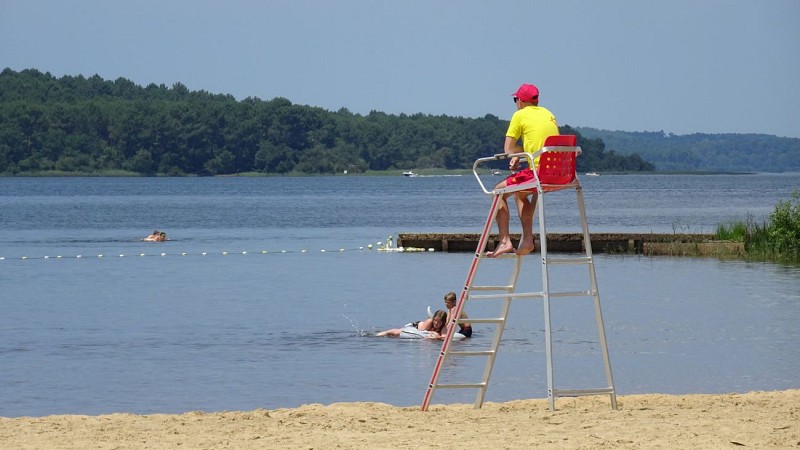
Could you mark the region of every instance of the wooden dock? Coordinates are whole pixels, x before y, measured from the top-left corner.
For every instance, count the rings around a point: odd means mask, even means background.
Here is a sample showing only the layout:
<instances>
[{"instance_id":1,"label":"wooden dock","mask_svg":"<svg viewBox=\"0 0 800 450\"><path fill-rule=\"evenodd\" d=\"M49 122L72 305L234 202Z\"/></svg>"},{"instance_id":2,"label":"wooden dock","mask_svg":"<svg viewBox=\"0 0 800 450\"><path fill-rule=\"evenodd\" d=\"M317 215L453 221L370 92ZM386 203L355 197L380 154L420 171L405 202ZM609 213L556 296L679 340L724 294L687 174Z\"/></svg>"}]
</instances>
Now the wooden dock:
<instances>
[{"instance_id":1,"label":"wooden dock","mask_svg":"<svg viewBox=\"0 0 800 450\"><path fill-rule=\"evenodd\" d=\"M605 233L591 233L592 253L627 253L651 255L698 256L725 256L732 257L744 255L743 243L724 241L714 241L714 234ZM443 252L475 252L481 235L477 233L398 233L397 247L408 247L430 249ZM575 253L583 251L582 233L548 233L547 242L549 252ZM492 234L487 244L487 251L493 251L498 240L497 235ZM519 234L511 234L515 247L518 243ZM535 237L537 250L540 248L538 233Z\"/></svg>"}]
</instances>

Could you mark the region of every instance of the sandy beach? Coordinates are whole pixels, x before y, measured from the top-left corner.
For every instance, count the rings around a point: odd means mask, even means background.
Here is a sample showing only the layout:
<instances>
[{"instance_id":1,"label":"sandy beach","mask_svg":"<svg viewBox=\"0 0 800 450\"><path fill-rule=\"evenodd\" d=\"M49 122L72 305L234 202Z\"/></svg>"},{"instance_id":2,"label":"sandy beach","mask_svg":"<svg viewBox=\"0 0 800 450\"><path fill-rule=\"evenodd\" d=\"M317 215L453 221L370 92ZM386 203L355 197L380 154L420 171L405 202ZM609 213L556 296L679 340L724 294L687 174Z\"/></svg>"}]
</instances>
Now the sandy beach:
<instances>
[{"instance_id":1,"label":"sandy beach","mask_svg":"<svg viewBox=\"0 0 800 450\"><path fill-rule=\"evenodd\" d=\"M619 396L619 411L611 410L607 397L587 397L557 400L557 411L549 412L545 398L501 403L486 402L478 411L468 404L434 405L425 413L414 407L397 407L380 403L340 403L328 405L311 404L296 408L234 412L136 415L116 414L95 416L59 415L40 417L0 418L0 449L148 449L171 448L212 449L352 449L453 448L517 449L530 448L665 448L800 448L800 389L782 391L756 392L741 394L675 395L656 394Z\"/></svg>"}]
</instances>

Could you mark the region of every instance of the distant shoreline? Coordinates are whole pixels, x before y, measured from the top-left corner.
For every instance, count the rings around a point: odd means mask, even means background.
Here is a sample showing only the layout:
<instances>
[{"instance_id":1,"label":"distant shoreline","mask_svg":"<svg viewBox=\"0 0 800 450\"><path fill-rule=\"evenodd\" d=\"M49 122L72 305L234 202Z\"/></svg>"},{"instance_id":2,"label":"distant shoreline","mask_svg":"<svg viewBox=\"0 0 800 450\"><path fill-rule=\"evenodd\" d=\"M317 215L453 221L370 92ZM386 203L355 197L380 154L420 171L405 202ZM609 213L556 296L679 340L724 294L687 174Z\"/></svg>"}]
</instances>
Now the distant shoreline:
<instances>
[{"instance_id":1,"label":"distant shoreline","mask_svg":"<svg viewBox=\"0 0 800 450\"><path fill-rule=\"evenodd\" d=\"M190 174L173 176L161 174L145 175L136 172L116 171L86 172L65 172L59 171L29 172L13 174L0 174L1 178L72 178L85 177L89 178L116 177L145 178L217 178L240 177L323 177L336 176L340 177L379 176L403 176L403 170L388 170L386 171L370 171L359 173L314 174L292 173L285 174L273 173L245 172L235 174L217 175L204 175ZM695 172L685 171L651 171L621 172L595 172L599 175L754 175L763 172L699 171ZM472 177L473 173L470 169L443 170L438 169L422 169L413 171L420 176L468 175ZM498 180L511 173L507 171L497 175ZM779 174L788 172L764 172L762 173ZM585 175L578 174L579 178Z\"/></svg>"}]
</instances>

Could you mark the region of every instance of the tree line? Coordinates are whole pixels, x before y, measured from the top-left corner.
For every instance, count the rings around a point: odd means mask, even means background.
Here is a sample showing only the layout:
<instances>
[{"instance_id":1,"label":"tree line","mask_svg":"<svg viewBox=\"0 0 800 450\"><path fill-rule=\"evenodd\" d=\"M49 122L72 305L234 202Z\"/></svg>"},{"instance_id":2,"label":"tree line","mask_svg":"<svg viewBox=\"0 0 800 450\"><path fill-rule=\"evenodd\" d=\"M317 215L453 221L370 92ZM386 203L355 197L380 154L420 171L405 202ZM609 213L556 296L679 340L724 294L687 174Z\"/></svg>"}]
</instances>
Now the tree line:
<instances>
[{"instance_id":1,"label":"tree line","mask_svg":"<svg viewBox=\"0 0 800 450\"><path fill-rule=\"evenodd\" d=\"M0 175L19 175L78 173L83 174L218 175L254 172L269 174L323 174L434 168L445 169L468 169L477 158L501 152L508 121L492 115L476 118L407 114L393 115L373 111L366 115L355 114L344 108L334 112L311 106L297 105L284 98L265 100L253 97L238 101L233 96L190 90L183 84L139 86L126 79L105 80L100 77L64 76L60 78L32 69L17 72L7 68L0 75ZM577 134L584 153L578 162L578 171L653 170L654 166L637 155L622 155L606 150L603 140L586 138L569 126L563 126L561 134Z\"/></svg>"},{"instance_id":2,"label":"tree line","mask_svg":"<svg viewBox=\"0 0 800 450\"><path fill-rule=\"evenodd\" d=\"M635 153L655 164L660 171L719 171L742 172L775 172L800 171L800 139L759 134L715 134L697 133L685 135L677 135L661 131L655 132L636 132L600 130L592 128L576 127L585 136L602 140L623 155Z\"/></svg>"}]
</instances>

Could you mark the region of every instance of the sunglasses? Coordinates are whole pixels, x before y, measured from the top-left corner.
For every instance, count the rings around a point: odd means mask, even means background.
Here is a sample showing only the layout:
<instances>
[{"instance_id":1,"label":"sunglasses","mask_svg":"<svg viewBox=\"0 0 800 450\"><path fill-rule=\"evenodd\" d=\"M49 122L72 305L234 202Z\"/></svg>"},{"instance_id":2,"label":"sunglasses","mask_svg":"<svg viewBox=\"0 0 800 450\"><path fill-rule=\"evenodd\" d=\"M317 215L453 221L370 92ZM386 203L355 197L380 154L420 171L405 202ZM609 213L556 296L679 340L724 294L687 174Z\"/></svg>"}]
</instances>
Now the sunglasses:
<instances>
[{"instance_id":1,"label":"sunglasses","mask_svg":"<svg viewBox=\"0 0 800 450\"><path fill-rule=\"evenodd\" d=\"M511 98L513 99L514 104L518 104L516 103L520 100L518 99L520 98L516 97ZM536 101L538 98L538 96L535 96L531 98L533 99L531 100Z\"/></svg>"}]
</instances>

